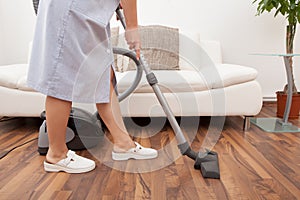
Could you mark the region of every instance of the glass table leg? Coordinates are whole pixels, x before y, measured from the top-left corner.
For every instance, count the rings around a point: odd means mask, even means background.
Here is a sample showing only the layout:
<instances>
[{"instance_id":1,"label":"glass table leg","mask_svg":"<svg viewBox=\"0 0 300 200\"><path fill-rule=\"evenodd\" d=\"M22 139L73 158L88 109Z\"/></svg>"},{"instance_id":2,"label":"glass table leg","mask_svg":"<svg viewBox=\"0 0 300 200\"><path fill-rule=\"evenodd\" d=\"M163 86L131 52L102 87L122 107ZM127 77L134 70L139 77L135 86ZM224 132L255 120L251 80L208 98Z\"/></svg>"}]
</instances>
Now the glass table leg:
<instances>
[{"instance_id":1,"label":"glass table leg","mask_svg":"<svg viewBox=\"0 0 300 200\"><path fill-rule=\"evenodd\" d=\"M289 66L289 57L291 56L284 56L283 55L286 72L288 85L288 92L286 104L283 119L277 118L252 118L251 117L250 122L267 132L281 133L282 132L300 132L300 128L299 128L288 121L291 106L292 102L292 74L291 70Z\"/></svg>"}]
</instances>

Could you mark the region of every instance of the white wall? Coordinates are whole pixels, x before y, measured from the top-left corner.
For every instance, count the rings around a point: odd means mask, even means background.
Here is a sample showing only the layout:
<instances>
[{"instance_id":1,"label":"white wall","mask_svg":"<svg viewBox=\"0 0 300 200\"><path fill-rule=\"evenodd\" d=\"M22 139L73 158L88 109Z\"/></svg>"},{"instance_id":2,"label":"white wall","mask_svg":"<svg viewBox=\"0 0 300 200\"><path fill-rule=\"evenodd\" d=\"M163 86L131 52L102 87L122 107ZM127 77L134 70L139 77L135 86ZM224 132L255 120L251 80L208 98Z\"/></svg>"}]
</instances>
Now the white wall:
<instances>
[{"instance_id":1,"label":"white wall","mask_svg":"<svg viewBox=\"0 0 300 200\"><path fill-rule=\"evenodd\" d=\"M23 63L27 61L27 54L29 41L31 41L33 36L34 25L35 21L34 22L35 17L32 4L32 0L0 0L0 62L1 65L15 63Z\"/></svg>"},{"instance_id":2,"label":"white wall","mask_svg":"<svg viewBox=\"0 0 300 200\"><path fill-rule=\"evenodd\" d=\"M262 86L264 97L274 97L276 91L282 89L286 81L284 68L282 59L277 57L255 56L249 54L254 53L284 53L285 31L286 22L283 17L273 18L273 15L265 13L261 16L255 16L256 12L256 5L252 5L252 0L217 0L213 1L201 0L139 0L139 21L141 25L154 24L160 24L172 26L191 31L199 31L201 34L201 39L209 39L218 40L222 43L223 59L224 63L232 63L250 66L256 68L259 73L258 80ZM28 42L32 39L34 23L34 15L31 3L31 0L0 0L0 64L8 64L12 63L25 62L27 58L27 52ZM300 88L300 58L296 58L295 73L299 90ZM296 38L296 52L300 53L300 29ZM112 23L116 23L114 19Z\"/></svg>"}]
</instances>

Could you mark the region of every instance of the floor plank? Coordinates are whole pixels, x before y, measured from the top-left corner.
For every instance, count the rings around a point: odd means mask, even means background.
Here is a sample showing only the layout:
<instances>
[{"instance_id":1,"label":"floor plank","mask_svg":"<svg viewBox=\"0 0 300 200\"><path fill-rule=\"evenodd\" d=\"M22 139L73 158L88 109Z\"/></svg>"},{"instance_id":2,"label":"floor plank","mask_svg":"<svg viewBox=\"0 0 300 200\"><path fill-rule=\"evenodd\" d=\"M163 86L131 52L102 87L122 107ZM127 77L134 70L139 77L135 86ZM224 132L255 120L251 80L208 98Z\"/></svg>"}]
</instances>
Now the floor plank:
<instances>
[{"instance_id":1,"label":"floor plank","mask_svg":"<svg viewBox=\"0 0 300 200\"><path fill-rule=\"evenodd\" d=\"M142 199L256 199L296 199L300 197L300 133L265 133L253 124L247 132L242 131L243 118L236 116L227 118L219 139L213 150L218 152L221 174L221 179L204 179L199 171L194 169L194 161L184 156L179 156L174 135L171 126L167 123L159 129L157 134L153 134L157 127L146 126L150 119L135 119L135 122L146 127L136 128L128 128L133 135L135 140L146 146L151 146L159 150L166 157L153 163L159 162L164 166L151 172L137 173L124 172L110 167L106 163L102 163L87 150L76 152L79 154L95 160L97 164L96 169L91 172L83 174L49 173L44 172L43 167L44 156L40 156L37 152L37 139L11 152L0 161L0 199ZM0 153L8 150L12 147L30 140L37 138L40 120L33 118L16 118L6 121L0 122ZM204 139L207 135L210 119L209 117L201 117L198 126L183 126L183 132L190 138L192 149L199 149ZM266 103L258 117L275 117L276 104ZM127 162L124 166L128 170L139 162ZM300 126L300 119L292 120L293 124ZM186 120L191 122L199 119L191 118ZM144 162L140 166L152 163ZM110 152L106 151L107 156L110 156ZM195 131L195 137L190 136ZM115 162L111 166L117 166Z\"/></svg>"}]
</instances>

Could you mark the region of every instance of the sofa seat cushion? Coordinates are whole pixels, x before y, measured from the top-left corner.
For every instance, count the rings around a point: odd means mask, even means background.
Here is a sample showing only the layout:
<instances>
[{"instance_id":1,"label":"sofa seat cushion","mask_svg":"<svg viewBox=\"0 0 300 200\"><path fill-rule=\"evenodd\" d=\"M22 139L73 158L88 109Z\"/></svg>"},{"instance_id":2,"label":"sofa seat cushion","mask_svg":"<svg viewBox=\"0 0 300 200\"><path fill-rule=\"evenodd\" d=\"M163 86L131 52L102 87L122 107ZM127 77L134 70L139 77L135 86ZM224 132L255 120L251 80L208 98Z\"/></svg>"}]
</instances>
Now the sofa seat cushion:
<instances>
[{"instance_id":1,"label":"sofa seat cushion","mask_svg":"<svg viewBox=\"0 0 300 200\"><path fill-rule=\"evenodd\" d=\"M255 80L257 76L257 71L252 68L238 65L226 64L220 64L213 68L201 69L199 74L197 71L189 70L153 70L153 71L157 78L162 92L169 93L187 92L202 91L230 86ZM0 86L1 86L13 89L17 89L25 91L35 91L27 86L26 81L28 65L26 64L17 64L0 67ZM135 77L136 71L127 71L125 72L116 72L116 76L118 81L118 89L120 93L124 92L129 87L130 87ZM140 83L135 92L138 93L149 93L153 92L146 79L144 74Z\"/></svg>"},{"instance_id":2,"label":"sofa seat cushion","mask_svg":"<svg viewBox=\"0 0 300 200\"><path fill-rule=\"evenodd\" d=\"M208 85L205 83L203 78L199 74L194 71L186 70L152 70L156 77L158 81L161 91L166 93L183 92L201 91L209 89ZM125 71L127 72L119 73L117 72L118 91L121 93L125 91L129 87L130 87L136 75L136 71ZM138 87L135 91L135 93L149 93L153 92L152 88L148 83L145 74L143 74L141 81Z\"/></svg>"},{"instance_id":3,"label":"sofa seat cushion","mask_svg":"<svg viewBox=\"0 0 300 200\"><path fill-rule=\"evenodd\" d=\"M257 70L253 68L239 65L231 64L219 64L215 66L220 76L220 79L213 82L211 88L213 89L230 86L247 82L252 81L256 79L258 74Z\"/></svg>"},{"instance_id":4,"label":"sofa seat cushion","mask_svg":"<svg viewBox=\"0 0 300 200\"><path fill-rule=\"evenodd\" d=\"M177 93L180 92L186 92L201 91L226 87L247 82L255 80L257 76L257 71L253 68L236 65L228 64L218 64L215 68L211 68L201 69L199 73L194 70L180 70L176 71L172 70L152 70L156 76L162 92L168 93L169 92ZM117 71L118 89L120 93L124 92L132 83L135 77L136 71L127 71L119 74ZM140 83L138 87L135 92L138 93L149 93L153 92L146 79L144 74Z\"/></svg>"},{"instance_id":5,"label":"sofa seat cushion","mask_svg":"<svg viewBox=\"0 0 300 200\"><path fill-rule=\"evenodd\" d=\"M0 68L0 86L1 86L13 89L18 89L26 91L33 91L32 89L27 86L26 81L28 68L28 64L16 64L12 65L2 66Z\"/></svg>"}]
</instances>

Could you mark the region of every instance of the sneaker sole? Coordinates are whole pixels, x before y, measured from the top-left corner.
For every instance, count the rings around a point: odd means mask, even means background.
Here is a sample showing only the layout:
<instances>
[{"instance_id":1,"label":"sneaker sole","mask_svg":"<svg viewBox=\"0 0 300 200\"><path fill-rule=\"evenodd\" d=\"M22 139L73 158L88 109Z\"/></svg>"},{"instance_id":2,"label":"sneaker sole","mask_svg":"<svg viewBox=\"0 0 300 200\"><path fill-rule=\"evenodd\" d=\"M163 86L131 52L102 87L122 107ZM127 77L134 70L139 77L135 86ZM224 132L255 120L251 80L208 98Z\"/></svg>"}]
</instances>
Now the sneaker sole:
<instances>
[{"instance_id":1,"label":"sneaker sole","mask_svg":"<svg viewBox=\"0 0 300 200\"><path fill-rule=\"evenodd\" d=\"M83 173L91 171L95 168L95 164L89 167L76 169L73 169L58 165L52 164L45 162L44 163L44 170L48 172L58 172L62 171L68 173Z\"/></svg>"},{"instance_id":2,"label":"sneaker sole","mask_svg":"<svg viewBox=\"0 0 300 200\"><path fill-rule=\"evenodd\" d=\"M112 159L118 161L133 159L139 160L144 159L153 159L157 157L158 155L159 154L145 155L141 155L126 153L118 153L112 152Z\"/></svg>"}]
</instances>

